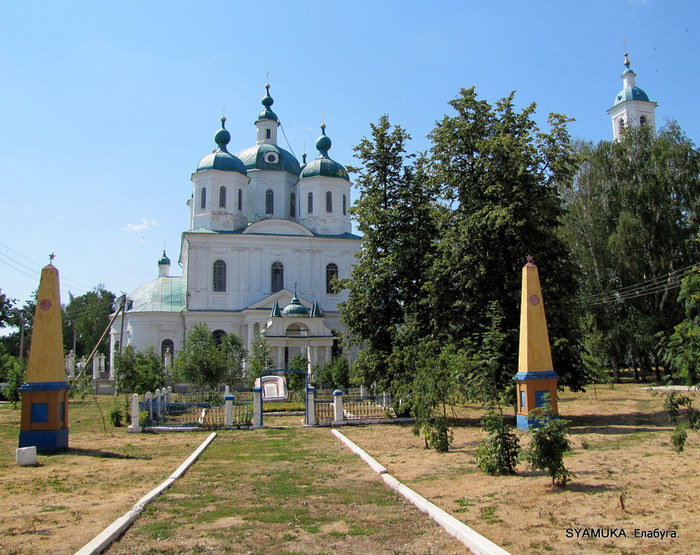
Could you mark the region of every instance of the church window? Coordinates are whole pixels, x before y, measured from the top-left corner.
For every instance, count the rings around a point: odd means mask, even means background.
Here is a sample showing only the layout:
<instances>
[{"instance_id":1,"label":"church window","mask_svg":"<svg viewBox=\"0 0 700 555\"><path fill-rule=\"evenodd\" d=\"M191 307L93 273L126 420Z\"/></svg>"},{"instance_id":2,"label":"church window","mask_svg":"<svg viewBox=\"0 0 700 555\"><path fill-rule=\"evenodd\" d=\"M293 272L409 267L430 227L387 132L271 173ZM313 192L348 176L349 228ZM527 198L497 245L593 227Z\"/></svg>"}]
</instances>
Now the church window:
<instances>
[{"instance_id":1,"label":"church window","mask_svg":"<svg viewBox=\"0 0 700 555\"><path fill-rule=\"evenodd\" d=\"M307 211L308 215L313 213L313 193L309 191L307 199Z\"/></svg>"},{"instance_id":2,"label":"church window","mask_svg":"<svg viewBox=\"0 0 700 555\"><path fill-rule=\"evenodd\" d=\"M213 292L226 292L226 264L223 260L218 260L214 262L213 269Z\"/></svg>"},{"instance_id":3,"label":"church window","mask_svg":"<svg viewBox=\"0 0 700 555\"><path fill-rule=\"evenodd\" d=\"M201 196L200 207L203 209L207 208L206 207L206 187L203 187L201 192Z\"/></svg>"},{"instance_id":4,"label":"church window","mask_svg":"<svg viewBox=\"0 0 700 555\"><path fill-rule=\"evenodd\" d=\"M291 193L290 198L290 217L295 219L296 215L296 198L295 193Z\"/></svg>"},{"instance_id":5,"label":"church window","mask_svg":"<svg viewBox=\"0 0 700 555\"><path fill-rule=\"evenodd\" d=\"M214 342L217 347L220 346L226 334L225 330L217 329L212 334L214 341Z\"/></svg>"},{"instance_id":6,"label":"church window","mask_svg":"<svg viewBox=\"0 0 700 555\"><path fill-rule=\"evenodd\" d=\"M331 263L326 266L326 294L335 294L334 285L335 280L338 278L338 267L335 263Z\"/></svg>"},{"instance_id":7,"label":"church window","mask_svg":"<svg viewBox=\"0 0 700 555\"><path fill-rule=\"evenodd\" d=\"M343 194L342 201L342 212L344 216L347 215L347 203L346 196L347 195Z\"/></svg>"},{"instance_id":8,"label":"church window","mask_svg":"<svg viewBox=\"0 0 700 555\"><path fill-rule=\"evenodd\" d=\"M326 193L326 212L328 213L332 213L332 194L329 190Z\"/></svg>"},{"instance_id":9,"label":"church window","mask_svg":"<svg viewBox=\"0 0 700 555\"><path fill-rule=\"evenodd\" d=\"M284 286L284 267L280 262L276 262L272 264L271 271L271 293L279 292Z\"/></svg>"},{"instance_id":10,"label":"church window","mask_svg":"<svg viewBox=\"0 0 700 555\"><path fill-rule=\"evenodd\" d=\"M640 119L640 126L642 126L646 125L647 121L646 117L645 116L641 116Z\"/></svg>"},{"instance_id":11,"label":"church window","mask_svg":"<svg viewBox=\"0 0 700 555\"><path fill-rule=\"evenodd\" d=\"M625 131L625 122L623 118L620 118L618 121L618 125L620 133Z\"/></svg>"},{"instance_id":12,"label":"church window","mask_svg":"<svg viewBox=\"0 0 700 555\"><path fill-rule=\"evenodd\" d=\"M165 357L165 355L168 351L172 356L174 353L174 344L173 340L169 339L166 339L162 341L161 348L161 357L163 361Z\"/></svg>"},{"instance_id":13,"label":"church window","mask_svg":"<svg viewBox=\"0 0 700 555\"><path fill-rule=\"evenodd\" d=\"M271 131L272 130L268 129L266 131L266 139L270 139L271 137Z\"/></svg>"},{"instance_id":14,"label":"church window","mask_svg":"<svg viewBox=\"0 0 700 555\"><path fill-rule=\"evenodd\" d=\"M243 194L242 189L239 188L238 191L238 209L240 212L243 208Z\"/></svg>"},{"instance_id":15,"label":"church window","mask_svg":"<svg viewBox=\"0 0 700 555\"><path fill-rule=\"evenodd\" d=\"M226 187L222 186L221 185L219 192L219 207L221 208L225 208L226 206Z\"/></svg>"},{"instance_id":16,"label":"church window","mask_svg":"<svg viewBox=\"0 0 700 555\"><path fill-rule=\"evenodd\" d=\"M266 191L265 204L265 213L268 215L272 215L274 212L274 192L269 189Z\"/></svg>"}]
</instances>

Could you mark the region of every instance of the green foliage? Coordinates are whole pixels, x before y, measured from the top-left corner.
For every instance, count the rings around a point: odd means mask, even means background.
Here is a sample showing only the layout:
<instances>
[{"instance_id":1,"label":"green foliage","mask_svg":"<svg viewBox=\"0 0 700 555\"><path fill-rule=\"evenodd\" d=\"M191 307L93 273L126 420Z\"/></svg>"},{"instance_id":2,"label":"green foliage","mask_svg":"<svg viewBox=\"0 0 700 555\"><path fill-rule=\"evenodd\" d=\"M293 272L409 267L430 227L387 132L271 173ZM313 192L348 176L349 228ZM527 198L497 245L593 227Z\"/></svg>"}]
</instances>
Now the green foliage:
<instances>
[{"instance_id":1,"label":"green foliage","mask_svg":"<svg viewBox=\"0 0 700 555\"><path fill-rule=\"evenodd\" d=\"M17 300L9 298L0 290L0 328L4 328L9 325L11 325L9 321L11 316L13 307Z\"/></svg>"},{"instance_id":2,"label":"green foliage","mask_svg":"<svg viewBox=\"0 0 700 555\"><path fill-rule=\"evenodd\" d=\"M306 381L303 375L295 373L287 373L287 383L289 391L300 391L304 389ZM308 369L308 360L299 354L296 354L291 360L289 364L289 369L302 371L302 372L306 373Z\"/></svg>"},{"instance_id":3,"label":"green foliage","mask_svg":"<svg viewBox=\"0 0 700 555\"><path fill-rule=\"evenodd\" d=\"M139 426L145 426L149 424L150 420L149 412L147 411L140 411L139 414Z\"/></svg>"},{"instance_id":4,"label":"green foliage","mask_svg":"<svg viewBox=\"0 0 700 555\"><path fill-rule=\"evenodd\" d=\"M650 373L655 365L658 379L662 377L658 362L656 334L668 335L682 318L682 307L673 294L676 273L698 261L700 246L694 239L700 226L700 153L675 122L670 122L655 137L649 128L629 129L620 142L604 141L595 146L587 143L580 144L578 150L583 163L572 188L563 190L568 211L564 219L563 234L571 246L581 269L582 294L592 319L587 325L596 331L589 336L588 349L602 364L613 367L617 380L619 366L640 367Z\"/></svg>"},{"instance_id":5,"label":"green foliage","mask_svg":"<svg viewBox=\"0 0 700 555\"><path fill-rule=\"evenodd\" d=\"M115 353L114 360L114 374L118 391L125 394L153 392L166 385L166 378L165 369L155 349L151 346L142 351L137 352L132 345L127 345L121 353Z\"/></svg>"},{"instance_id":6,"label":"green foliage","mask_svg":"<svg viewBox=\"0 0 700 555\"><path fill-rule=\"evenodd\" d=\"M223 336L218 344L207 325L202 322L198 322L188 332L182 349L175 358L175 368L177 373L190 383L214 389L225 381L234 382L242 377L242 363L246 354L242 341L234 334L227 334Z\"/></svg>"},{"instance_id":7,"label":"green foliage","mask_svg":"<svg viewBox=\"0 0 700 555\"><path fill-rule=\"evenodd\" d=\"M421 302L421 293L435 248L435 221L432 215L435 197L422 175L421 163L409 163L412 156L406 154L406 145L411 136L399 126L393 126L385 114L371 128L371 137L363 139L355 148L356 156L361 163L355 183L361 195L351 211L363 236L362 246L349 279L342 281L342 287L350 289L347 301L340 306L351 344L364 344L358 363L353 365L353 383L366 385L375 383L380 390L391 389L393 383L411 379L409 367L390 367L390 357L402 347L396 331L410 321L423 330L430 317Z\"/></svg>"},{"instance_id":8,"label":"green foliage","mask_svg":"<svg viewBox=\"0 0 700 555\"><path fill-rule=\"evenodd\" d=\"M110 410L109 415L109 419L114 427L122 427L124 424L124 413L121 407L116 403L114 403Z\"/></svg>"},{"instance_id":9,"label":"green foliage","mask_svg":"<svg viewBox=\"0 0 700 555\"><path fill-rule=\"evenodd\" d=\"M693 400L690 396L682 394L677 391L672 391L666 394L664 402L664 408L668 413L670 421L676 427L672 433L672 443L675 450L679 453L684 451L689 428L692 432L700 430L700 412L692 406ZM685 406L685 411L682 410Z\"/></svg>"},{"instance_id":10,"label":"green foliage","mask_svg":"<svg viewBox=\"0 0 700 555\"><path fill-rule=\"evenodd\" d=\"M444 341L460 344L464 338L480 333L489 323L488 306L495 302L503 313L501 322L503 367L512 368L516 365L521 281L521 271L526 255L531 254L540 268L540 277L545 297L553 359L562 383L576 390L585 384L578 345L576 268L566 244L559 235L559 227L564 211L558 187L570 184L575 172L576 162L567 129L567 117L550 114L548 133L540 131L533 120L534 104L519 111L514 106L514 93L493 105L478 98L474 88L464 89L450 102L455 114L442 118L430 134L432 145L426 173L431 187L440 190L441 208L437 213L439 236L429 281L424 288L425 301L430 308L432 335Z\"/></svg>"},{"instance_id":11,"label":"green foliage","mask_svg":"<svg viewBox=\"0 0 700 555\"><path fill-rule=\"evenodd\" d=\"M405 348L399 356L411 361L415 366L413 380L399 392L400 397L406 399L410 406L411 414L415 419L413 431L416 436L423 433L426 446L442 452L448 451L454 437L449 429L447 415L447 406L454 401L457 388L455 380L455 368L461 364L462 354L457 352L449 345L440 349L435 342L420 342L414 346Z\"/></svg>"},{"instance_id":12,"label":"green foliage","mask_svg":"<svg viewBox=\"0 0 700 555\"><path fill-rule=\"evenodd\" d=\"M523 452L526 460L533 469L546 471L552 479L552 485L558 485L565 486L574 475L565 466L563 460L565 453L572 450L568 437L570 421L553 417L548 403L538 409L531 411L532 416L537 416L538 426L531 432L532 436L529 447Z\"/></svg>"},{"instance_id":13,"label":"green foliage","mask_svg":"<svg viewBox=\"0 0 700 555\"><path fill-rule=\"evenodd\" d=\"M341 355L332 360L325 363L321 366L317 366L314 370L314 386L321 388L326 388L341 389L349 387L350 383L350 367L349 363L345 357Z\"/></svg>"},{"instance_id":14,"label":"green foliage","mask_svg":"<svg viewBox=\"0 0 700 555\"><path fill-rule=\"evenodd\" d=\"M66 328L64 332L65 351L71 350L75 333L76 345L76 356L88 356L97 344L109 322L115 298L114 294L106 290L103 285L99 284L91 291L80 296L76 297L69 293L69 301L65 308L64 324ZM109 348L109 336L107 335L99 345L98 352L107 353Z\"/></svg>"},{"instance_id":15,"label":"green foliage","mask_svg":"<svg viewBox=\"0 0 700 555\"><path fill-rule=\"evenodd\" d=\"M271 355L271 351L266 341L263 337L256 337L253 341L251 347L251 353L249 359L250 373L249 378L253 380L260 376L265 371L274 369L274 362Z\"/></svg>"},{"instance_id":16,"label":"green foliage","mask_svg":"<svg viewBox=\"0 0 700 555\"><path fill-rule=\"evenodd\" d=\"M519 440L508 425L500 412L492 411L483 419L482 426L489 435L479 446L476 457L478 467L487 474L515 474L515 468L517 464L520 447Z\"/></svg>"},{"instance_id":17,"label":"green foliage","mask_svg":"<svg viewBox=\"0 0 700 555\"><path fill-rule=\"evenodd\" d=\"M4 360L4 368L6 385L4 385L2 389L5 399L10 402L13 408L16 408L17 404L21 399L21 395L19 389L24 382L26 368L25 364L11 357Z\"/></svg>"},{"instance_id":18,"label":"green foliage","mask_svg":"<svg viewBox=\"0 0 700 555\"><path fill-rule=\"evenodd\" d=\"M700 266L694 266L682 280L678 300L684 308L685 318L675 326L673 332L667 340L662 339L661 344L664 362L668 365L675 379L687 385L700 385Z\"/></svg>"}]
</instances>

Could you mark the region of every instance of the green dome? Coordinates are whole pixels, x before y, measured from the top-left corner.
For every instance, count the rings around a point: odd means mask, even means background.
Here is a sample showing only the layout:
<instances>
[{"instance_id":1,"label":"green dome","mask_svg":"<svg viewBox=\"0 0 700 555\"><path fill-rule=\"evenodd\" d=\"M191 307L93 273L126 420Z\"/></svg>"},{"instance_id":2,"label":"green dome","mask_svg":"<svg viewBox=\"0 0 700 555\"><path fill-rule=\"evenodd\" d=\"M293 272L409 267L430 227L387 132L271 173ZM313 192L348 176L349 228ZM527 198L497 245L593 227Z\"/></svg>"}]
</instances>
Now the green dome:
<instances>
[{"instance_id":1,"label":"green dome","mask_svg":"<svg viewBox=\"0 0 700 555\"><path fill-rule=\"evenodd\" d=\"M269 91L270 86L268 83L265 88L266 88L266 95L262 98L262 103L265 108L263 111L261 111L258 117L258 121L260 120L267 119L275 121L279 121L276 115L270 108L274 102L273 98L270 96Z\"/></svg>"},{"instance_id":2,"label":"green dome","mask_svg":"<svg viewBox=\"0 0 700 555\"><path fill-rule=\"evenodd\" d=\"M238 172L247 175L246 167L240 159L228 152L227 146L231 138L230 134L225 128L226 117L221 118L222 125L221 129L217 131L214 138L218 148L200 160L195 171L197 172L209 170L228 171Z\"/></svg>"},{"instance_id":3,"label":"green dome","mask_svg":"<svg viewBox=\"0 0 700 555\"><path fill-rule=\"evenodd\" d=\"M309 317L309 309L303 305L296 295L291 299L290 304L285 307L282 312L283 317Z\"/></svg>"},{"instance_id":4,"label":"green dome","mask_svg":"<svg viewBox=\"0 0 700 555\"><path fill-rule=\"evenodd\" d=\"M625 101L638 100L649 102L649 99L646 93L640 88L636 86L630 87L624 87L616 97L613 106L615 106Z\"/></svg>"},{"instance_id":5,"label":"green dome","mask_svg":"<svg viewBox=\"0 0 700 555\"><path fill-rule=\"evenodd\" d=\"M247 170L251 170L255 169L259 170L282 171L288 172L298 176L301 170L299 163L293 155L287 151L273 144L263 143L248 148L240 152L238 156Z\"/></svg>"},{"instance_id":6,"label":"green dome","mask_svg":"<svg viewBox=\"0 0 700 555\"><path fill-rule=\"evenodd\" d=\"M325 124L321 125L322 135L317 139L316 146L320 153L318 158L305 165L300 174L300 179L305 178L319 176L341 178L349 181L348 171L342 165L329 158L328 151L332 145L332 141L325 135Z\"/></svg>"}]
</instances>

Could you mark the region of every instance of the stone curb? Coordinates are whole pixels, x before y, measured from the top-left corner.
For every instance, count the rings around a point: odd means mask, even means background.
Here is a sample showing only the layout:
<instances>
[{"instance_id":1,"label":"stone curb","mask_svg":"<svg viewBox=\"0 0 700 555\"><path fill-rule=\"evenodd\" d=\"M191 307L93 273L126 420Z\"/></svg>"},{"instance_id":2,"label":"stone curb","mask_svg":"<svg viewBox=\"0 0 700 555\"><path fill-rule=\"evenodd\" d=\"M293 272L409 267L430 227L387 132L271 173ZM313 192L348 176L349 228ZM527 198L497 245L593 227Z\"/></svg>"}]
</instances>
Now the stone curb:
<instances>
[{"instance_id":1,"label":"stone curb","mask_svg":"<svg viewBox=\"0 0 700 555\"><path fill-rule=\"evenodd\" d=\"M101 553L127 530L147 505L173 484L176 480L182 476L214 439L218 435L212 432L200 445L171 475L158 486L140 499L137 503L133 505L132 509L117 519L91 541L76 552L76 555L91 555Z\"/></svg>"},{"instance_id":2,"label":"stone curb","mask_svg":"<svg viewBox=\"0 0 700 555\"><path fill-rule=\"evenodd\" d=\"M426 513L449 533L474 553L481 555L509 555L509 553L434 504L404 485L388 473L386 469L357 445L337 430L330 431L352 451L357 454L376 472L380 475L384 483L416 506L419 510Z\"/></svg>"}]
</instances>

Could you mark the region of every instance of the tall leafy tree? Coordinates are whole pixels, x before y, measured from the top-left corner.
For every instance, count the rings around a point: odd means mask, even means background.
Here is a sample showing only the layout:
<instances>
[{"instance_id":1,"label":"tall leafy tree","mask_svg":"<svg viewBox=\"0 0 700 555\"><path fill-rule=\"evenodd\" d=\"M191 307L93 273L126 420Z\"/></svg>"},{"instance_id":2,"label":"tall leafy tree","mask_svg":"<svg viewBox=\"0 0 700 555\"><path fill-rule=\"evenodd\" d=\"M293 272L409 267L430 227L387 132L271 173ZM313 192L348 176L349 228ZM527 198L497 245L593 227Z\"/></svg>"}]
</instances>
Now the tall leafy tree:
<instances>
[{"instance_id":1,"label":"tall leafy tree","mask_svg":"<svg viewBox=\"0 0 700 555\"><path fill-rule=\"evenodd\" d=\"M103 284L99 284L92 290L82 295L76 297L69 293L69 301L65 308L65 323L67 327L64 337L66 351L72 349L75 338L77 356L89 355L97 344L105 329L109 323L115 297L113 293L105 289ZM106 353L109 347L109 339L106 335L98 347L99 352Z\"/></svg>"},{"instance_id":2,"label":"tall leafy tree","mask_svg":"<svg viewBox=\"0 0 700 555\"><path fill-rule=\"evenodd\" d=\"M434 249L435 229L432 213L434 206L434 195L422 176L420 166L413 164L405 148L411 136L402 128L391 124L385 114L371 128L371 137L363 139L355 148L356 156L361 163L356 181L361 196L351 211L363 236L362 247L350 278L344 281L343 286L350 289L348 300L340 308L352 343L365 343L358 359L353 365L354 381L367 384L376 383L381 388L389 387L405 369L390 363L390 357L400 343L399 335L408 324L419 331L425 328L429 320L423 308L421 294Z\"/></svg>"},{"instance_id":3,"label":"tall leafy tree","mask_svg":"<svg viewBox=\"0 0 700 555\"><path fill-rule=\"evenodd\" d=\"M142 351L136 351L133 345L128 345L121 353L117 352L115 356L115 364L114 373L118 392L126 395L135 393L144 394L148 391L152 392L166 385L166 372L160 357L152 346Z\"/></svg>"},{"instance_id":4,"label":"tall leafy tree","mask_svg":"<svg viewBox=\"0 0 700 555\"><path fill-rule=\"evenodd\" d=\"M233 334L228 334L222 337L218 342L207 325L202 322L198 322L188 332L182 349L175 358L175 369L184 379L193 384L207 387L213 390L220 384L228 380L234 380L242 375L241 365L245 355L245 349L240 339Z\"/></svg>"},{"instance_id":5,"label":"tall leafy tree","mask_svg":"<svg viewBox=\"0 0 700 555\"><path fill-rule=\"evenodd\" d=\"M616 371L621 365L648 370L662 362L657 356L655 334L669 333L682 317L682 306L676 301L678 282L684 270L698 261L700 249L695 241L700 225L700 154L675 122L670 122L655 136L649 128L629 129L621 141L579 145L579 150L583 163L572 188L566 192L568 213L565 219L565 232L580 265L584 298L594 326L591 336L598 339L592 349L607 353L607 361Z\"/></svg>"},{"instance_id":6,"label":"tall leafy tree","mask_svg":"<svg viewBox=\"0 0 700 555\"><path fill-rule=\"evenodd\" d=\"M581 367L577 328L577 280L569 249L558 233L564 211L558 187L571 182L577 166L567 127L567 117L550 113L548 132L540 131L533 119L534 103L519 111L514 104L514 93L492 105L478 98L474 88L461 89L459 96L450 102L455 113L444 117L430 134L432 146L426 172L432 186L440 191L443 206L438 216L439 240L430 280L426 288L432 316L431 328L434 335L456 344L462 343L488 325L488 306L503 313L504 357L503 369L495 378L502 387L509 383L516 365L522 267L529 253L540 268L555 367L564 384L578 390L585 382Z\"/></svg>"}]
</instances>

